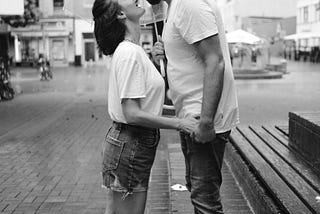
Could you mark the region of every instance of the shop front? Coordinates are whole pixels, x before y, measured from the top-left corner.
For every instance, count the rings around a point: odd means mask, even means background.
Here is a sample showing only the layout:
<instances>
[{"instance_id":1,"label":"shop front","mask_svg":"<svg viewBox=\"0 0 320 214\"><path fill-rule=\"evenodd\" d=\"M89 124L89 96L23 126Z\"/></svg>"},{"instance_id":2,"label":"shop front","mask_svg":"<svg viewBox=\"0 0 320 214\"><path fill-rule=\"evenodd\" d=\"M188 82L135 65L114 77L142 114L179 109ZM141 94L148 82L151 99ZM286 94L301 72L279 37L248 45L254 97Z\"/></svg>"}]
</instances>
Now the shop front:
<instances>
[{"instance_id":1,"label":"shop front","mask_svg":"<svg viewBox=\"0 0 320 214\"><path fill-rule=\"evenodd\" d=\"M72 29L68 28L67 20L52 20L48 21L41 21L38 25L34 25L23 28L11 28L11 34L14 38L14 55L15 63L17 64L34 66L38 59L40 54L43 54L50 62L51 66L67 66L73 62L74 48L73 44Z\"/></svg>"}]
</instances>

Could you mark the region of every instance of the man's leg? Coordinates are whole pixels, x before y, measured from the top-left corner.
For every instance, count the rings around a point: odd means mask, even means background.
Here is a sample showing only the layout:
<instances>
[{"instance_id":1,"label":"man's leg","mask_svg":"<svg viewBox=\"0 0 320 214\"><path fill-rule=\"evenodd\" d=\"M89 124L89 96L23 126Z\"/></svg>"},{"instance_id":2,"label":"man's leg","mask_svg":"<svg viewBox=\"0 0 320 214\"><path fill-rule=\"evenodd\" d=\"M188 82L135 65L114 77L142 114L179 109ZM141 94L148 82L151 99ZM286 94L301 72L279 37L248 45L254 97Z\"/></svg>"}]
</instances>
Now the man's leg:
<instances>
[{"instance_id":1,"label":"man's leg","mask_svg":"<svg viewBox=\"0 0 320 214\"><path fill-rule=\"evenodd\" d=\"M188 188L191 193L191 200L196 214L206 214L223 213L220 195L220 188L222 181L222 177L221 170L225 147L230 132L218 134L216 139L209 143L204 144L193 141L188 135L181 134L181 144L183 153L185 157L186 167L186 179Z\"/></svg>"}]
</instances>

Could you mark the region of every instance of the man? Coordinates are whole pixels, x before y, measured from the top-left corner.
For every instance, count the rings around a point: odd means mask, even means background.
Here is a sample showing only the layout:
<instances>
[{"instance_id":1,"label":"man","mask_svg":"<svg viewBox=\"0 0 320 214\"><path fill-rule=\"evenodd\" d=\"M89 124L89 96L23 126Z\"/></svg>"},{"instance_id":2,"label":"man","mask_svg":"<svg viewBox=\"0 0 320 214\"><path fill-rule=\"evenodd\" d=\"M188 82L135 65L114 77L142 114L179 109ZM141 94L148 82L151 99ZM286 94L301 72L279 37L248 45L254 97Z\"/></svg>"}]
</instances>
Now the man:
<instances>
[{"instance_id":1,"label":"man","mask_svg":"<svg viewBox=\"0 0 320 214\"><path fill-rule=\"evenodd\" d=\"M221 169L225 147L231 130L239 123L239 113L235 85L227 42L221 16L214 0L165 0L169 6L169 10L163 34L163 44L159 42L155 44L153 54L156 61L164 57L164 48L167 60L167 72L171 98L174 104L177 116L181 118L191 116L199 119L199 125L192 137L180 132L182 150L185 158L187 187L191 193L191 200L196 214L202 214L223 213L220 195L220 187L222 182ZM148 0L149 3L154 4L161 2L161 0Z\"/></svg>"}]
</instances>

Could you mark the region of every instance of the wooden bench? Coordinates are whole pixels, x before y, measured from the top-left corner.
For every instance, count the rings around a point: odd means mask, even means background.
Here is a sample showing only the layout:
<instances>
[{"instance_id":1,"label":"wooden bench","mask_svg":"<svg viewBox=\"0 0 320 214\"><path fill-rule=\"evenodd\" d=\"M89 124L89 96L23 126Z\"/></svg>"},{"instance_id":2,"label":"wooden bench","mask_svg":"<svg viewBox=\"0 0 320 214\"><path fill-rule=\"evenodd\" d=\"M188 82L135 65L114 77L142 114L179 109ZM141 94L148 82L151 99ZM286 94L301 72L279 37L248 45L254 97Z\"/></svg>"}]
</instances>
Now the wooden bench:
<instances>
[{"instance_id":1,"label":"wooden bench","mask_svg":"<svg viewBox=\"0 0 320 214\"><path fill-rule=\"evenodd\" d=\"M320 171L320 111L315 111L311 112L289 112L289 132L290 146L291 146L301 152L304 156L312 165L312 167L319 171Z\"/></svg>"},{"instance_id":2,"label":"wooden bench","mask_svg":"<svg viewBox=\"0 0 320 214\"><path fill-rule=\"evenodd\" d=\"M238 181L249 201L255 213L291 213L295 214L320 213L320 201L316 199L320 196L320 172L311 167L311 164L295 149L289 146L288 127L254 126L250 126L242 127L240 126L233 131L230 137L230 144L227 144L225 157L227 164L231 169Z\"/></svg>"}]
</instances>

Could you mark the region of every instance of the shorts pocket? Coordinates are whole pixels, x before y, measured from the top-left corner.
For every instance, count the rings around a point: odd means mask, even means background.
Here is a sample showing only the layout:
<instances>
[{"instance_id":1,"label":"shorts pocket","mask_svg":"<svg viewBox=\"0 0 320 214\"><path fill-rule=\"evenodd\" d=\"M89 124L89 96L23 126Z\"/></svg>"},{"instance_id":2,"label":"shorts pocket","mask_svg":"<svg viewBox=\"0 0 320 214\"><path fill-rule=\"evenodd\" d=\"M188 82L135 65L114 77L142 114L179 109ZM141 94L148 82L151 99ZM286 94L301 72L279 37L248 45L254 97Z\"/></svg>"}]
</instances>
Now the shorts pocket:
<instances>
[{"instance_id":1,"label":"shorts pocket","mask_svg":"<svg viewBox=\"0 0 320 214\"><path fill-rule=\"evenodd\" d=\"M113 170L117 169L118 166L120 161L121 156L124 146L124 142L120 141L109 136L107 136L105 140L105 147L103 153L103 171Z\"/></svg>"},{"instance_id":2,"label":"shorts pocket","mask_svg":"<svg viewBox=\"0 0 320 214\"><path fill-rule=\"evenodd\" d=\"M159 142L159 136L140 136L138 139L139 146L140 145L144 147L153 149L153 148L157 147L157 146Z\"/></svg>"}]
</instances>

